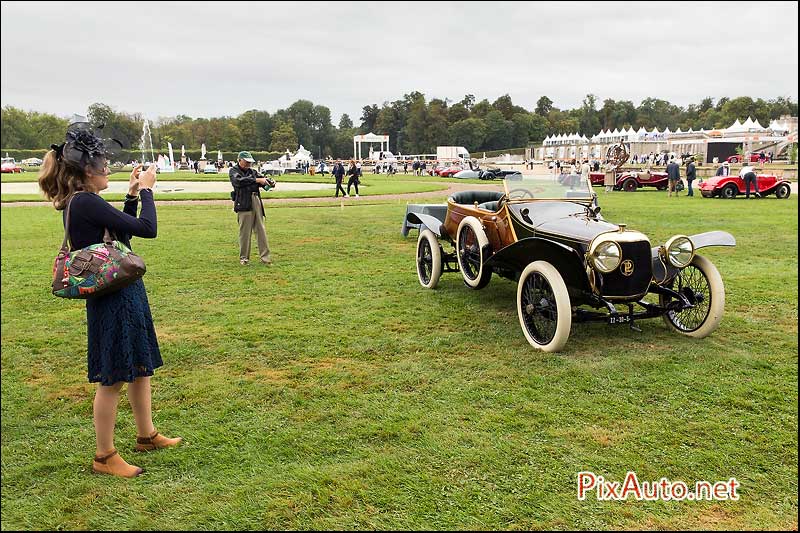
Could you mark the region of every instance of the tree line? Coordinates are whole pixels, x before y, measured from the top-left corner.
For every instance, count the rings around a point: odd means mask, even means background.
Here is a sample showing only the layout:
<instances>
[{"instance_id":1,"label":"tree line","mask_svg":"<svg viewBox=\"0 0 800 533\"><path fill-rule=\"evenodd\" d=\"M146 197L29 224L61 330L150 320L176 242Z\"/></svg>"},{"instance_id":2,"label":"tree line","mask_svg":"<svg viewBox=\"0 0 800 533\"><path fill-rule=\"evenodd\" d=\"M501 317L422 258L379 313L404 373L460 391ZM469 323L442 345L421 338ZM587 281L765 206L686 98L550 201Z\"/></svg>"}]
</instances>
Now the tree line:
<instances>
[{"instance_id":1,"label":"tree line","mask_svg":"<svg viewBox=\"0 0 800 533\"><path fill-rule=\"evenodd\" d=\"M514 104L508 93L491 102L487 98L479 101L470 93L458 102L438 98L426 99L425 95L415 91L393 101L363 106L359 126L345 113L336 126L332 125L330 108L305 100L298 100L288 107L275 112L253 109L234 117L194 118L184 115L156 119L151 126L153 145L157 151L164 152L169 141L177 151L182 144L195 153L204 142L210 152L218 150L233 152L243 149L254 151L279 153L296 150L299 143L310 150L314 156L344 158L352 156L353 135L370 132L390 135L390 151L403 154L434 153L437 145L464 145L471 153L524 146L540 142L548 135L577 132L590 136L604 129L668 127L672 130L727 127L736 120L749 116L765 125L783 115L797 116L797 103L783 97L767 100L742 97L705 98L699 103L682 107L658 98L646 98L638 106L627 100L604 99L601 104L595 95L588 93L578 108L561 110L545 95L538 99L535 109L529 110ZM45 149L52 143L61 141L69 120L50 114L4 106L2 110L2 149ZM88 107L88 120L96 125L104 124L106 132L126 142L127 148L138 149L145 117L141 114L118 111L103 103L95 103Z\"/></svg>"}]
</instances>

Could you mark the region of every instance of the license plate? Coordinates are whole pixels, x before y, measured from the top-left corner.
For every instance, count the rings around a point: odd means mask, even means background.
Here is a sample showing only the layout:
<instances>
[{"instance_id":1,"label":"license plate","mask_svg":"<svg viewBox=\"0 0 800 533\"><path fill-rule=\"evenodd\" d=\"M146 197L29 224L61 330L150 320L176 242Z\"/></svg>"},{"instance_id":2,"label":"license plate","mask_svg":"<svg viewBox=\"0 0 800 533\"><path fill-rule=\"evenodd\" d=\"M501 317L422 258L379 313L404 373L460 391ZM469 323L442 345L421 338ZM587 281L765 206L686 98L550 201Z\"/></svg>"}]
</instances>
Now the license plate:
<instances>
[{"instance_id":1,"label":"license plate","mask_svg":"<svg viewBox=\"0 0 800 533\"><path fill-rule=\"evenodd\" d=\"M608 324L616 324L629 323L632 321L632 317L629 315L619 315L615 316L608 316Z\"/></svg>"}]
</instances>

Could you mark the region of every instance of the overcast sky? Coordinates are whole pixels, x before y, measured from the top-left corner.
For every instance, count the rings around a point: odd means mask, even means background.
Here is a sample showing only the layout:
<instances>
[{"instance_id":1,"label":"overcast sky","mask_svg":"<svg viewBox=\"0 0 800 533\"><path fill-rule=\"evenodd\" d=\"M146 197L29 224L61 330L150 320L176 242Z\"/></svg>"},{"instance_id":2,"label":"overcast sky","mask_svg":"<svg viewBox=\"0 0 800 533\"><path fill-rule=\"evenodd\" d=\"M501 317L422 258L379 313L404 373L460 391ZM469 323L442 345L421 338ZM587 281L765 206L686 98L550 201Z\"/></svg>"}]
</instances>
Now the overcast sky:
<instances>
[{"instance_id":1,"label":"overcast sky","mask_svg":"<svg viewBox=\"0 0 800 533\"><path fill-rule=\"evenodd\" d=\"M492 101L507 92L516 104L533 111L538 98L545 94L560 108L577 107L586 94L638 103L651 96L684 106L707 97L798 98L798 4L794 2L627 2L589 3L573 2L521 3L478 2L350 3L280 2L260 3L214 2L96 2L2 2L2 104L65 116L84 113L90 103L103 102L122 112L140 112L151 119L182 114L194 117L233 116L252 108L273 112L302 98L331 108L334 125L345 112L358 124L362 106L397 99L416 89L431 97L458 101L467 93Z\"/></svg>"}]
</instances>

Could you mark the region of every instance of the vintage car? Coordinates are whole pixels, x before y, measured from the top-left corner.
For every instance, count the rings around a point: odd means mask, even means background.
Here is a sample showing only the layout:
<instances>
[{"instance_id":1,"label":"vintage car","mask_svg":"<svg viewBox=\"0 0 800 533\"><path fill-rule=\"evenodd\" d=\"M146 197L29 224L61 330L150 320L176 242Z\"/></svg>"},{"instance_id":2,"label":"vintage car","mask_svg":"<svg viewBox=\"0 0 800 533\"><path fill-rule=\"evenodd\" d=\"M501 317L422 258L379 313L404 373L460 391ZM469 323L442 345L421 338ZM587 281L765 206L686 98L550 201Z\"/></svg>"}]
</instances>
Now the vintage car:
<instances>
[{"instance_id":1,"label":"vintage car","mask_svg":"<svg viewBox=\"0 0 800 533\"><path fill-rule=\"evenodd\" d=\"M219 172L216 166L212 164L206 164L203 171L204 174L215 174L219 173Z\"/></svg>"},{"instance_id":2,"label":"vintage car","mask_svg":"<svg viewBox=\"0 0 800 533\"><path fill-rule=\"evenodd\" d=\"M477 168L477 169L464 170L455 174L453 177L461 179L477 178L483 180L493 180L502 179L508 176L518 177L521 178L521 172L514 170L501 170L497 168L481 169Z\"/></svg>"},{"instance_id":3,"label":"vintage car","mask_svg":"<svg viewBox=\"0 0 800 533\"><path fill-rule=\"evenodd\" d=\"M463 167L459 165L446 165L442 166L439 166L434 169L434 174L443 177L451 177L457 173L463 170Z\"/></svg>"},{"instance_id":4,"label":"vintage car","mask_svg":"<svg viewBox=\"0 0 800 533\"><path fill-rule=\"evenodd\" d=\"M714 231L688 236L679 234L653 247L647 236L624 225L610 223L601 216L597 200L586 180L561 185L548 176L525 176L518 180L504 180L504 191L464 191L453 194L445 204L408 205L403 231L414 225L420 230L416 250L416 269L419 282L424 288L435 289L443 272L460 272L466 287L479 290L488 284L493 274L518 281L516 307L520 326L527 340L533 347L546 351L559 351L566 344L573 321L603 321L609 324L629 324L634 330L636 320L661 316L672 329L686 336L704 338L715 330L723 317L725 293L721 276L712 262L696 252L707 246L735 246L735 239L728 232Z\"/></svg>"},{"instance_id":5,"label":"vintage car","mask_svg":"<svg viewBox=\"0 0 800 533\"><path fill-rule=\"evenodd\" d=\"M19 173L23 172L23 168L19 166L16 162L14 158L10 157L0 159L0 172L5 173Z\"/></svg>"},{"instance_id":6,"label":"vintage car","mask_svg":"<svg viewBox=\"0 0 800 533\"><path fill-rule=\"evenodd\" d=\"M711 198L716 197L731 199L735 198L737 195L746 193L744 181L739 175L729 175L727 176L716 176L705 179L698 187L703 197ZM757 175L757 182L760 193L763 197L774 193L777 198L782 199L788 198L791 193L791 186L788 180L778 178L774 175Z\"/></svg>"},{"instance_id":7,"label":"vintage car","mask_svg":"<svg viewBox=\"0 0 800 533\"><path fill-rule=\"evenodd\" d=\"M736 154L728 157L725 161L729 163L738 163L744 160L745 156ZM759 162L761 160L762 152L755 152L750 154L750 162L753 163ZM763 154L763 158L766 160L768 155Z\"/></svg>"},{"instance_id":8,"label":"vintage car","mask_svg":"<svg viewBox=\"0 0 800 533\"><path fill-rule=\"evenodd\" d=\"M622 190L628 192L633 192L642 187L648 186L657 188L659 190L666 190L668 186L667 172L629 171L622 172L617 172L614 190ZM589 174L593 186L600 186L604 185L604 173L600 172L593 172ZM685 189L682 179L675 188L679 191Z\"/></svg>"}]
</instances>

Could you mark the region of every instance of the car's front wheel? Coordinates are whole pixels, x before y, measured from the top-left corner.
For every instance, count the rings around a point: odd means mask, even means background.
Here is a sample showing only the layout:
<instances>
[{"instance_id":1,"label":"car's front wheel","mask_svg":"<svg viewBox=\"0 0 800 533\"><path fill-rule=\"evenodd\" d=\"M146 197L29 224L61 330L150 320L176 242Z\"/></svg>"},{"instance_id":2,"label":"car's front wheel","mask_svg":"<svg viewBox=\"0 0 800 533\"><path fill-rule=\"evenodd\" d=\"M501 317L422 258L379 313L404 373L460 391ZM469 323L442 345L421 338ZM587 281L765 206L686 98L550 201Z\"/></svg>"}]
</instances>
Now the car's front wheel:
<instances>
[{"instance_id":1,"label":"car's front wheel","mask_svg":"<svg viewBox=\"0 0 800 533\"><path fill-rule=\"evenodd\" d=\"M441 248L435 235L428 229L424 229L420 234L418 239L416 255L416 262L418 278L421 285L426 288L433 289L437 286L439 280L442 272L442 259Z\"/></svg>"},{"instance_id":2,"label":"car's front wheel","mask_svg":"<svg viewBox=\"0 0 800 533\"><path fill-rule=\"evenodd\" d=\"M730 183L723 187L720 192L720 197L727 199L733 199L737 196L738 192L738 188L734 183Z\"/></svg>"},{"instance_id":3,"label":"car's front wheel","mask_svg":"<svg viewBox=\"0 0 800 533\"><path fill-rule=\"evenodd\" d=\"M776 197L780 199L784 199L789 197L791 193L791 189L788 184L784 183L784 184L779 185L776 189L775 193Z\"/></svg>"},{"instance_id":4,"label":"car's front wheel","mask_svg":"<svg viewBox=\"0 0 800 533\"><path fill-rule=\"evenodd\" d=\"M569 293L561 275L551 264L545 261L534 261L525 268L520 277L517 290L517 307L520 324L527 340L533 347L548 352L556 352L564 347L570 334L572 314Z\"/></svg>"},{"instance_id":5,"label":"car's front wheel","mask_svg":"<svg viewBox=\"0 0 800 533\"><path fill-rule=\"evenodd\" d=\"M489 282L493 271L485 265L489 251L489 243L480 221L476 217L466 216L459 224L456 241L456 249L459 267L466 285L473 289L483 289Z\"/></svg>"},{"instance_id":6,"label":"car's front wheel","mask_svg":"<svg viewBox=\"0 0 800 533\"><path fill-rule=\"evenodd\" d=\"M709 259L699 255L694 257L691 263L681 271L671 283L670 289L683 294L694 306L678 312L670 311L663 316L666 323L680 334L696 338L704 338L716 330L724 314L725 296L724 284L718 270ZM665 307L670 301L668 296L660 295L660 304Z\"/></svg>"},{"instance_id":7,"label":"car's front wheel","mask_svg":"<svg viewBox=\"0 0 800 533\"><path fill-rule=\"evenodd\" d=\"M622 187L625 192L634 192L638 189L638 184L635 179L631 178L629 178L623 182Z\"/></svg>"}]
</instances>

